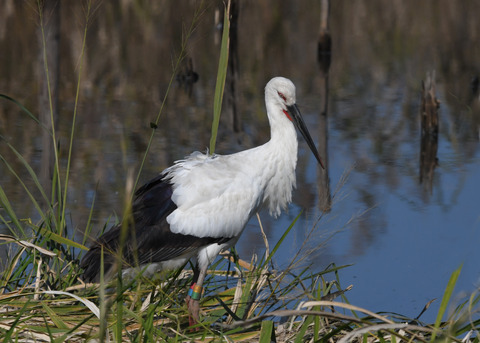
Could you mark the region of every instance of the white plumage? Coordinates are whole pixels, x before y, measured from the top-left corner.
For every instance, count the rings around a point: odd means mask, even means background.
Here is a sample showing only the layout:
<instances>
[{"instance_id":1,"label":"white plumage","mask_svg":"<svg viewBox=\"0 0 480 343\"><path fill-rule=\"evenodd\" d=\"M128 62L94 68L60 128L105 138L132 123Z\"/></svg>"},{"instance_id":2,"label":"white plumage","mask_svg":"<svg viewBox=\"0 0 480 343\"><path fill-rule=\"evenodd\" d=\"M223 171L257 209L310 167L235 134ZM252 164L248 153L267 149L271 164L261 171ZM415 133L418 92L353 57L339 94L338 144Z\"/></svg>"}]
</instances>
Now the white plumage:
<instances>
[{"instance_id":1,"label":"white plumage","mask_svg":"<svg viewBox=\"0 0 480 343\"><path fill-rule=\"evenodd\" d=\"M290 80L282 77L275 77L267 84L265 90L265 99L268 117L271 128L271 139L261 146L229 155L211 155L194 152L183 160L178 161L137 191L133 206L134 226L124 254L127 267L132 265L134 260L150 265L149 270L180 267L191 257L197 257L199 271L194 282L201 286L208 268L220 251L227 249L236 243L251 216L261 208L267 208L270 214L276 217L291 203L292 190L295 186L295 173L298 145L295 127L301 132L318 161L322 165L320 158L296 105L295 86ZM94 279L99 271L101 246L105 252L117 250L120 227L116 226L98 239L82 261L87 279ZM198 301L188 298L187 302L194 318L198 320ZM105 257L106 271L115 269L115 262Z\"/></svg>"}]
</instances>

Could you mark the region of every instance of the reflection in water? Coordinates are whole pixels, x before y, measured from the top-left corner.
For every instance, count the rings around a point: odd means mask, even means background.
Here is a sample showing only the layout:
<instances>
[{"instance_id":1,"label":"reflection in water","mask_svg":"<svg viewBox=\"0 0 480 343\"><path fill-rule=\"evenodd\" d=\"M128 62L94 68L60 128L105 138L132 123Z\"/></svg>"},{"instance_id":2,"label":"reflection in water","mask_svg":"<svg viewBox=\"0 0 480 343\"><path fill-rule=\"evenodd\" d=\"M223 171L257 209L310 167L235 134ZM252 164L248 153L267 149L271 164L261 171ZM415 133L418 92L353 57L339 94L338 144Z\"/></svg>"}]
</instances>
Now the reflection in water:
<instances>
[{"instance_id":1,"label":"reflection in water","mask_svg":"<svg viewBox=\"0 0 480 343\"><path fill-rule=\"evenodd\" d=\"M437 153L438 145L438 113L439 103L435 94L435 72L431 72L433 74L427 73L426 83L422 82L421 107L421 141L420 164L420 181L424 186L425 191L427 195L431 195L433 188L433 184L434 170L438 163Z\"/></svg>"},{"instance_id":2,"label":"reflection in water","mask_svg":"<svg viewBox=\"0 0 480 343\"><path fill-rule=\"evenodd\" d=\"M317 55L318 62L320 69L320 88L319 86L321 109L318 121L319 131L319 139L318 148L320 153L324 160L325 165L325 169L319 172L317 181L318 187L319 209L325 212L329 212L331 208L331 197L329 179L328 146L328 89L329 85L328 76L331 60L331 37L329 29L329 0L322 0L321 5L321 15L320 30L318 42Z\"/></svg>"},{"instance_id":3,"label":"reflection in water","mask_svg":"<svg viewBox=\"0 0 480 343\"><path fill-rule=\"evenodd\" d=\"M238 72L239 57L238 56L238 41L237 34L238 28L239 8L237 0L230 0L230 13L229 44L229 53L224 96L225 106L222 115L227 117L230 124L229 126L234 133L240 133L242 129L241 117L237 109L237 100L238 96L237 94Z\"/></svg>"},{"instance_id":4,"label":"reflection in water","mask_svg":"<svg viewBox=\"0 0 480 343\"><path fill-rule=\"evenodd\" d=\"M186 93L188 94L189 98L191 98L194 84L198 81L199 77L198 73L194 71L192 58L190 57L189 57L186 64L182 70L176 75L176 79L178 83L179 86L183 86Z\"/></svg>"},{"instance_id":5,"label":"reflection in water","mask_svg":"<svg viewBox=\"0 0 480 343\"><path fill-rule=\"evenodd\" d=\"M470 84L471 92L466 102L468 106L472 109L472 112L477 114L476 120L473 121L472 126L472 130L477 138L477 141L480 140L480 114L479 116L480 110L480 79L478 74L473 76Z\"/></svg>"},{"instance_id":6,"label":"reflection in water","mask_svg":"<svg viewBox=\"0 0 480 343\"><path fill-rule=\"evenodd\" d=\"M317 51L317 57L322 77L328 76L328 72L331 64L332 40L329 28L330 4L330 0L321 0L321 7L320 11L321 15L320 20L320 31L318 40ZM326 110L326 104L325 107Z\"/></svg>"}]
</instances>

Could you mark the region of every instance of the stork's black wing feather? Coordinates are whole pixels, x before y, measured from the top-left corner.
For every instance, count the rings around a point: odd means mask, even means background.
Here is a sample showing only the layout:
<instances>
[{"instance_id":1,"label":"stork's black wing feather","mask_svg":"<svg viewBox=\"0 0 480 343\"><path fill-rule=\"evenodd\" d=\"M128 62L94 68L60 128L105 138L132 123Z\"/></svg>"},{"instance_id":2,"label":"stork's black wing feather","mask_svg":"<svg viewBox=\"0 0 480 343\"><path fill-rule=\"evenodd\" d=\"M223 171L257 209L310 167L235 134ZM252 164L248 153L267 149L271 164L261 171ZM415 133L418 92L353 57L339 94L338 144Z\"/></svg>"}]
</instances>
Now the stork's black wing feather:
<instances>
[{"instance_id":1,"label":"stork's black wing feather","mask_svg":"<svg viewBox=\"0 0 480 343\"><path fill-rule=\"evenodd\" d=\"M231 238L198 237L191 235L187 235L172 233L166 220L167 216L174 211L177 207L171 198L173 191L172 185L168 179L164 179L164 175L160 175L145 184L136 191L132 208L134 225L128 225L124 245L122 249L122 256L123 266L134 266L152 262L163 262L186 254L190 254L205 246L215 243L224 243ZM114 271L117 259L117 253L119 249L122 226L121 224L112 228L95 241L90 249L82 259L81 266L84 270L83 276L86 281L98 280L100 270L101 256L103 250L104 270L105 275Z\"/></svg>"}]
</instances>

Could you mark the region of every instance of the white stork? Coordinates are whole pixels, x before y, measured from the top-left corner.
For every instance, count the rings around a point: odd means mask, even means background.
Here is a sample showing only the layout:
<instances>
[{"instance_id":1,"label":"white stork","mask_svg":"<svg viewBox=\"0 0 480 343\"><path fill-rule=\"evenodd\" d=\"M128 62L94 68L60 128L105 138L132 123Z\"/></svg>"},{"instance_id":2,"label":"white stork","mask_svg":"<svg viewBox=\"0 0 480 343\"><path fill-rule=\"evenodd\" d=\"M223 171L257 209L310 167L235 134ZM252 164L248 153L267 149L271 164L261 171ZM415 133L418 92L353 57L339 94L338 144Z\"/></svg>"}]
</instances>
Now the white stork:
<instances>
[{"instance_id":1,"label":"white stork","mask_svg":"<svg viewBox=\"0 0 480 343\"><path fill-rule=\"evenodd\" d=\"M323 168L318 152L296 105L295 86L290 80L282 77L274 77L265 87L265 99L268 117L271 128L271 139L261 146L229 155L211 155L195 152L183 160L178 161L136 191L133 206L133 221L122 249L124 269L136 265L142 270L149 272L182 267L190 258L197 258L193 283L186 300L190 314L195 321L199 320L199 300L208 267L221 251L228 249L237 242L251 216L262 208L267 208L272 216L277 217L291 201L293 188L296 182L295 173L298 145L295 127L300 131L318 161ZM102 252L104 263L104 271L107 278L117 271L115 253L118 249L122 224L114 227L97 239L81 261L85 281L98 281Z\"/></svg>"}]
</instances>

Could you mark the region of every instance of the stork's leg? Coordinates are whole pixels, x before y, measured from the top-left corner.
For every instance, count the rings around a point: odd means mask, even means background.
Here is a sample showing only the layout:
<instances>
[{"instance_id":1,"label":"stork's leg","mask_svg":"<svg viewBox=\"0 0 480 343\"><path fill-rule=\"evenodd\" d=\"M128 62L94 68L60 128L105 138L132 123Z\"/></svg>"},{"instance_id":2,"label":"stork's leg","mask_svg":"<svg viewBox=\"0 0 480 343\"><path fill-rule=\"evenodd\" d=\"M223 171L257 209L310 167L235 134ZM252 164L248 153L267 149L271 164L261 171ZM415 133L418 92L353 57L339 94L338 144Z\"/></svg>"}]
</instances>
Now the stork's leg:
<instances>
[{"instance_id":1,"label":"stork's leg","mask_svg":"<svg viewBox=\"0 0 480 343\"><path fill-rule=\"evenodd\" d=\"M202 268L198 271L198 265L197 267L194 276L193 282L188 295L186 298L187 307L189 312L189 317L190 325L193 325L199 322L199 300L202 294L203 288L203 282L205 278L207 270L207 267ZM198 276L196 278L195 275L198 272Z\"/></svg>"}]
</instances>

